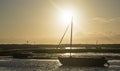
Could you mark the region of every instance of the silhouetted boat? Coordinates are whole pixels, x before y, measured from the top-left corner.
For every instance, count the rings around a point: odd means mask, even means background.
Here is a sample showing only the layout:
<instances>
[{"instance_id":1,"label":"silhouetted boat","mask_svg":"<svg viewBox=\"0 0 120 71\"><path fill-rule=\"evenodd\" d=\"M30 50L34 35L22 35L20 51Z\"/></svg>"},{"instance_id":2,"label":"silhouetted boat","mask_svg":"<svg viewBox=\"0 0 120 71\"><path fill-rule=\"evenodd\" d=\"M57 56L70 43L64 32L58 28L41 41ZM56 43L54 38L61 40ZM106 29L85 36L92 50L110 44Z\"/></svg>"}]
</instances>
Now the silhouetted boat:
<instances>
[{"instance_id":1,"label":"silhouetted boat","mask_svg":"<svg viewBox=\"0 0 120 71\"><path fill-rule=\"evenodd\" d=\"M98 58L88 57L89 58L81 57L82 58L78 57L80 58L70 57L58 57L58 58L62 65L67 66L90 66L88 67L92 66L99 67L104 67L106 63L108 67L109 65L109 64L105 58L106 57L96 57Z\"/></svg>"},{"instance_id":2,"label":"silhouetted boat","mask_svg":"<svg viewBox=\"0 0 120 71\"><path fill-rule=\"evenodd\" d=\"M109 65L108 60L104 57L98 57L100 56L94 57L72 57L71 55L71 51L70 53L70 57L58 57L60 63L64 66L91 66L104 67L104 66L106 63L108 67ZM70 26L71 24L71 31L70 44L70 49L72 49L72 38L73 24L73 18L72 18L71 22ZM66 30L59 44L60 45L60 44L62 41L66 33L67 29ZM59 46L58 46L58 47L59 47Z\"/></svg>"}]
</instances>

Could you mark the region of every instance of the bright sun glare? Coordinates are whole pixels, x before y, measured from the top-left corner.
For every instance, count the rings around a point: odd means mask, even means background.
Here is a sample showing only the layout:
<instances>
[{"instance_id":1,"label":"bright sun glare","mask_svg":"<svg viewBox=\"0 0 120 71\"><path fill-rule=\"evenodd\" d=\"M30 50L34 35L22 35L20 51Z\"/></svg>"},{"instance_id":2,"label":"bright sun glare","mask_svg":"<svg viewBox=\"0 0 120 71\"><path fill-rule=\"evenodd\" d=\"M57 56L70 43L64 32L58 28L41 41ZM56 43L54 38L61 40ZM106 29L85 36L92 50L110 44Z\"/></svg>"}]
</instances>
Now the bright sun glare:
<instances>
[{"instance_id":1,"label":"bright sun glare","mask_svg":"<svg viewBox=\"0 0 120 71\"><path fill-rule=\"evenodd\" d=\"M73 13L70 11L62 11L61 16L62 21L67 24L70 24L71 20L73 16Z\"/></svg>"},{"instance_id":2,"label":"bright sun glare","mask_svg":"<svg viewBox=\"0 0 120 71\"><path fill-rule=\"evenodd\" d=\"M66 22L70 22L72 18L73 14L74 13L65 11L64 13L63 11L63 18Z\"/></svg>"},{"instance_id":3,"label":"bright sun glare","mask_svg":"<svg viewBox=\"0 0 120 71\"><path fill-rule=\"evenodd\" d=\"M63 29L66 28L67 25L68 27L69 23L70 25L73 17L73 22L74 26L73 24L74 29L74 33L77 33L79 29L80 30L84 31L82 30L84 30L83 27L84 27L83 23L85 23L85 17L83 12L81 11L80 10L79 14L77 14L79 13L74 10L60 10L59 17L60 15L60 24L59 24ZM80 26L79 27L79 25L80 25Z\"/></svg>"}]
</instances>

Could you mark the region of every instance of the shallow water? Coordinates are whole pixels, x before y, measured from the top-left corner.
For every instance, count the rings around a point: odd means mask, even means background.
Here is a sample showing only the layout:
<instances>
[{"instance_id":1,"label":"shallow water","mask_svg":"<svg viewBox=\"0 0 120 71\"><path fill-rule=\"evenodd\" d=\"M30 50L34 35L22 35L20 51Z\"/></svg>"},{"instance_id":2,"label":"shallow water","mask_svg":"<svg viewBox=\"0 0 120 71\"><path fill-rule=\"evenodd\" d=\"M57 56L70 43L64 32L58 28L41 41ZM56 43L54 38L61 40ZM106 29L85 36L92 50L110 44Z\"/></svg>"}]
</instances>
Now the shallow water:
<instances>
[{"instance_id":1,"label":"shallow water","mask_svg":"<svg viewBox=\"0 0 120 71\"><path fill-rule=\"evenodd\" d=\"M0 59L0 71L120 71L120 60L110 60L109 63L110 63L110 67L66 67L61 65L57 59L15 59L9 58L7 59Z\"/></svg>"}]
</instances>

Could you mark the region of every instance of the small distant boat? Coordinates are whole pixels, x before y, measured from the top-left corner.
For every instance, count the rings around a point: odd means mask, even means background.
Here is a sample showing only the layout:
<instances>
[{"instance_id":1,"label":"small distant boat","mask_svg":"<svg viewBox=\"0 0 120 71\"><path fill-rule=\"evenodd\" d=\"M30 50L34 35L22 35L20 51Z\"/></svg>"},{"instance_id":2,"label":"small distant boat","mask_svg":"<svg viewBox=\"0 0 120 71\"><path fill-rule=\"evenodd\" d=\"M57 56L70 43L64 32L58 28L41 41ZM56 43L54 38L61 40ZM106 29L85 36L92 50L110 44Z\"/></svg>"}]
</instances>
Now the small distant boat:
<instances>
[{"instance_id":1,"label":"small distant boat","mask_svg":"<svg viewBox=\"0 0 120 71\"><path fill-rule=\"evenodd\" d=\"M109 66L108 59L107 61L106 57L98 57L100 56L94 57L72 57L71 55L71 51L70 53L70 57L58 57L59 62L64 66L90 66L103 67L105 66L106 63L108 67ZM72 49L72 38L73 24L73 19L72 17L71 24L71 31L70 44L70 49ZM60 44L62 41L66 32L66 30L59 44L60 45ZM58 47L59 47L59 46L58 46Z\"/></svg>"},{"instance_id":2,"label":"small distant boat","mask_svg":"<svg viewBox=\"0 0 120 71\"><path fill-rule=\"evenodd\" d=\"M14 53L13 56L12 54L13 58L22 59L27 59L31 57L32 56L34 55L31 53L23 52L19 53L21 52L17 53Z\"/></svg>"}]
</instances>

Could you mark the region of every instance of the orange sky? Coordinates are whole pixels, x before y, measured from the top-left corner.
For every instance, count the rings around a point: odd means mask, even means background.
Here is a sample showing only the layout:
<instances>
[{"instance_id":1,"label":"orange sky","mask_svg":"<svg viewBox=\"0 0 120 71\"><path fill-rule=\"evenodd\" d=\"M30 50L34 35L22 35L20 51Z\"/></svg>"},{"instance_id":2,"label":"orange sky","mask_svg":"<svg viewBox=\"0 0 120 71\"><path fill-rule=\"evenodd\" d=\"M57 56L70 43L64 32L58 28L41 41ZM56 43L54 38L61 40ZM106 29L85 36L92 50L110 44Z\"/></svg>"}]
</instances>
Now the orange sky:
<instances>
[{"instance_id":1,"label":"orange sky","mask_svg":"<svg viewBox=\"0 0 120 71\"><path fill-rule=\"evenodd\" d=\"M119 28L120 24L120 0L0 0L0 44L9 44L7 43L14 44L22 44L26 43L27 40L29 40L29 43L34 44L32 43L41 44L48 44L46 43L56 44L59 42L65 30L67 23L64 19L64 16L62 15L62 11L72 11L74 14L74 31L73 42L76 43L96 43L97 40L99 44L100 43L120 43L120 32ZM69 35L66 35L66 36L63 43L69 43ZM70 32L66 33L69 34L69 33Z\"/></svg>"}]
</instances>

